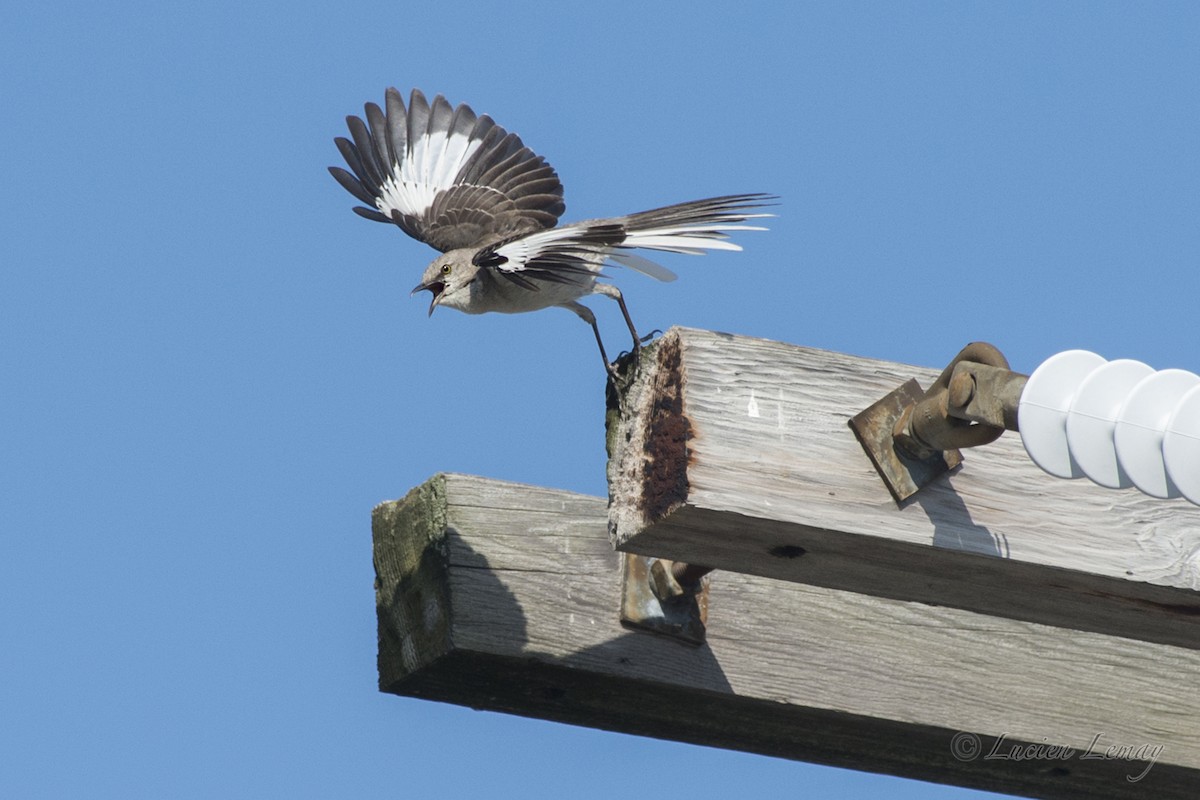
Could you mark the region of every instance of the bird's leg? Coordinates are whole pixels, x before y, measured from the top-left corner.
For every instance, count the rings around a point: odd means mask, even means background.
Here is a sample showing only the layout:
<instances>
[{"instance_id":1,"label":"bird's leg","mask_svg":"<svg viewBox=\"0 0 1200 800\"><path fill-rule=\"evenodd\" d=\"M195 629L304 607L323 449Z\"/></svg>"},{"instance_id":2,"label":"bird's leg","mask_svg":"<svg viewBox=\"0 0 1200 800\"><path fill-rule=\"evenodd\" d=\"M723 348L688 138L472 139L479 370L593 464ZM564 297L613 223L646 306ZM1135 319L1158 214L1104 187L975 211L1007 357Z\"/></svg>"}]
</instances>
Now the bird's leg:
<instances>
[{"instance_id":1,"label":"bird's leg","mask_svg":"<svg viewBox=\"0 0 1200 800\"><path fill-rule=\"evenodd\" d=\"M591 321L591 326L595 335L596 341L599 348L606 371L615 376L615 365L609 361L603 343L597 324L594 318Z\"/></svg>"},{"instance_id":2,"label":"bird's leg","mask_svg":"<svg viewBox=\"0 0 1200 800\"><path fill-rule=\"evenodd\" d=\"M615 366L609 361L594 314L591 310L579 303L573 301L565 303L561 306L573 312L592 327L606 370L611 375L615 375Z\"/></svg>"},{"instance_id":3,"label":"bird's leg","mask_svg":"<svg viewBox=\"0 0 1200 800\"><path fill-rule=\"evenodd\" d=\"M623 315L633 339L633 350L635 354L641 347L643 340L639 335L629 313L622 294L618 288L610 284L596 283L594 287L594 291L616 300Z\"/></svg>"}]
</instances>

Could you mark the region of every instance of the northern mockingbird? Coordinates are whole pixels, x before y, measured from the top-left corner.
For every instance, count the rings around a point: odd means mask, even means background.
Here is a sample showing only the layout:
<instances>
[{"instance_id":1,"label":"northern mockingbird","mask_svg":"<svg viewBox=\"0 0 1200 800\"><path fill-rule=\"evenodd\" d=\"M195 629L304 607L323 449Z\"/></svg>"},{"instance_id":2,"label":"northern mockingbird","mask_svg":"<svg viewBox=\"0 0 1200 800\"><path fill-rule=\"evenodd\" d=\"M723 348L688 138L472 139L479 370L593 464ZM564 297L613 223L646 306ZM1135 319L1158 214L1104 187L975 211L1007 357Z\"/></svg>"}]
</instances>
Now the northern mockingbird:
<instances>
[{"instance_id":1,"label":"northern mockingbird","mask_svg":"<svg viewBox=\"0 0 1200 800\"><path fill-rule=\"evenodd\" d=\"M373 102L365 105L365 119L346 117L351 137L334 139L350 170L330 166L331 175L349 192L368 206L352 209L366 219L398 225L405 233L440 250L412 292L431 291L430 316L439 304L471 314L490 312L518 313L556 306L568 309L591 325L607 369L612 371L593 312L577 300L591 294L602 294L618 302L637 350L642 343L618 287L597 281L607 260L667 282L676 276L664 267L632 252L635 248L700 255L707 250L741 250L726 238L729 231L764 229L740 222L773 215L756 212L775 197L764 194L737 194L678 204L624 216L555 226L565 209L562 186L553 167L486 115L477 116L465 103L453 108L441 94L430 103L418 89L412 92L407 109L397 89L386 91L385 111Z\"/></svg>"}]
</instances>

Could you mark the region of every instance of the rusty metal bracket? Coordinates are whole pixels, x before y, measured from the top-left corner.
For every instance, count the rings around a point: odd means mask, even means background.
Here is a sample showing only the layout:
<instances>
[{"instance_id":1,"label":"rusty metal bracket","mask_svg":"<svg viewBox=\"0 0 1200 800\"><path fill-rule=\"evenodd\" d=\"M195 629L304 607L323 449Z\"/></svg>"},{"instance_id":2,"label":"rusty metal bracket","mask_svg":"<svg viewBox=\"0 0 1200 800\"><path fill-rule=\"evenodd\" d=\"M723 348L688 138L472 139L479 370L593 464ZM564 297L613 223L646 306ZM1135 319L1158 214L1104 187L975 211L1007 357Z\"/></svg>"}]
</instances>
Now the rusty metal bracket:
<instances>
[{"instance_id":1,"label":"rusty metal bracket","mask_svg":"<svg viewBox=\"0 0 1200 800\"><path fill-rule=\"evenodd\" d=\"M626 553L623 560L620 620L626 627L648 631L673 638L691 645L702 645L705 641L709 586L710 582L709 569L630 553Z\"/></svg>"},{"instance_id":2,"label":"rusty metal bracket","mask_svg":"<svg viewBox=\"0 0 1200 800\"><path fill-rule=\"evenodd\" d=\"M911 456L895 445L892 432L906 409L910 409L924 398L924 394L915 378L910 380L849 420L849 424L897 504L901 504L922 488L960 465L963 459L959 450L935 451L922 458Z\"/></svg>"},{"instance_id":3,"label":"rusty metal bracket","mask_svg":"<svg viewBox=\"0 0 1200 800\"><path fill-rule=\"evenodd\" d=\"M849 424L897 503L901 504L922 488L963 463L960 449L991 443L1006 430L1017 430L1017 409L1027 376L1011 372L1007 361L996 347L978 341L968 345L954 358L930 388L923 392L916 380L910 380L850 420Z\"/></svg>"}]
</instances>

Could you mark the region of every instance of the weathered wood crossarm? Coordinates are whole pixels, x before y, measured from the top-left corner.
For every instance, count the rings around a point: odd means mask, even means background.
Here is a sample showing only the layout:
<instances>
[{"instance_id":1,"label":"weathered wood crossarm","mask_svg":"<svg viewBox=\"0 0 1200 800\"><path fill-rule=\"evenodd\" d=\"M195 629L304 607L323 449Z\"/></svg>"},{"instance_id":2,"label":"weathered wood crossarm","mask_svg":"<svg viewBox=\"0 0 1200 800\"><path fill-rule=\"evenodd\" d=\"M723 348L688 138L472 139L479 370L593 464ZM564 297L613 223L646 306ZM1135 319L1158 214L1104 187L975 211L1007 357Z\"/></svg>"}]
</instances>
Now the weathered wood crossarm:
<instances>
[{"instance_id":1,"label":"weathered wood crossarm","mask_svg":"<svg viewBox=\"0 0 1200 800\"><path fill-rule=\"evenodd\" d=\"M626 630L617 623L620 559L608 542L606 502L600 498L456 475L441 475L412 491L403 500L381 504L373 513L380 688L387 692L601 728L1037 797L1086 798L1193 798L1200 779L1199 651L819 587L721 571L712 577L706 645L693 648L668 638ZM1041 756L1016 759L1029 744ZM1117 746L1123 757L1084 757L1109 754Z\"/></svg>"},{"instance_id":2,"label":"weathered wood crossarm","mask_svg":"<svg viewBox=\"0 0 1200 800\"><path fill-rule=\"evenodd\" d=\"M673 329L642 353L635 378L608 411L610 526L614 544L622 550L745 573L1192 648L1200 646L1200 510L1182 500L1161 501L1132 490L1122 493L1045 476L1028 458L1016 433L965 453L965 464L898 509L846 421L912 377L929 386L937 371L762 340L698 330Z\"/></svg>"}]
</instances>

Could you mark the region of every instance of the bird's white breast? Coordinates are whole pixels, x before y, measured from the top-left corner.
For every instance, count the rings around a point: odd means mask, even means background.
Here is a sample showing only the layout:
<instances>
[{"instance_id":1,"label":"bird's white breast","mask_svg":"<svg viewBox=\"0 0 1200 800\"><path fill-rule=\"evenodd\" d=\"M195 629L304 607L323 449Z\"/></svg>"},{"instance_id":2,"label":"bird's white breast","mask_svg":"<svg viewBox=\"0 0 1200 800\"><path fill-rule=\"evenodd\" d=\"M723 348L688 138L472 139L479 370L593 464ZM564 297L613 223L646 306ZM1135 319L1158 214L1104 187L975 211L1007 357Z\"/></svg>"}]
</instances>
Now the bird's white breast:
<instances>
[{"instance_id":1,"label":"bird's white breast","mask_svg":"<svg viewBox=\"0 0 1200 800\"><path fill-rule=\"evenodd\" d=\"M581 283L563 283L548 281L534 281L538 287L537 291L524 288L500 276L487 283L479 280L472 284L466 307L454 306L467 313L522 313L568 303L590 294L594 291L595 277L587 278Z\"/></svg>"}]
</instances>

